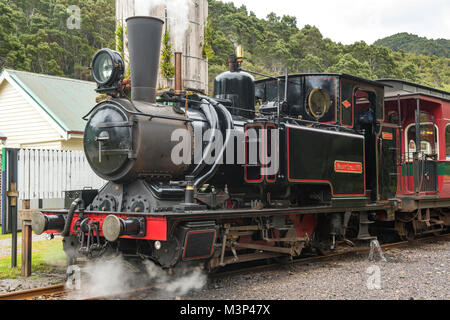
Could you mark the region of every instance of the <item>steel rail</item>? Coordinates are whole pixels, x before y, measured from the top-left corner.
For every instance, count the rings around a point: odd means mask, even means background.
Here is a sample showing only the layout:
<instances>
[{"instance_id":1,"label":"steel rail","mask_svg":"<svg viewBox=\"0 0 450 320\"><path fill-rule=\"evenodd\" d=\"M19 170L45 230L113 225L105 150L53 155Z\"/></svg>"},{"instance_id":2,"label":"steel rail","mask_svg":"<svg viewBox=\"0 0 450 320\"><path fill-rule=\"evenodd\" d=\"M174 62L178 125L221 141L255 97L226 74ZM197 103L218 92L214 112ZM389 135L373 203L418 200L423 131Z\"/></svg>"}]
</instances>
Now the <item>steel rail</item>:
<instances>
[{"instance_id":1,"label":"steel rail","mask_svg":"<svg viewBox=\"0 0 450 320\"><path fill-rule=\"evenodd\" d=\"M90 297L82 299L83 300L88 300L86 301L95 300L111 300L115 299L126 298L124 299L130 298L131 295L136 294L141 294L147 292L145 291L150 291L158 288L155 286L148 286L142 288L132 289L127 291L115 293L112 293L107 295Z\"/></svg>"},{"instance_id":2,"label":"steel rail","mask_svg":"<svg viewBox=\"0 0 450 320\"><path fill-rule=\"evenodd\" d=\"M65 288L65 283L41 288L39 288L19 291L6 294L0 295L0 300L31 300L34 298L50 295L63 294L69 292Z\"/></svg>"}]
</instances>

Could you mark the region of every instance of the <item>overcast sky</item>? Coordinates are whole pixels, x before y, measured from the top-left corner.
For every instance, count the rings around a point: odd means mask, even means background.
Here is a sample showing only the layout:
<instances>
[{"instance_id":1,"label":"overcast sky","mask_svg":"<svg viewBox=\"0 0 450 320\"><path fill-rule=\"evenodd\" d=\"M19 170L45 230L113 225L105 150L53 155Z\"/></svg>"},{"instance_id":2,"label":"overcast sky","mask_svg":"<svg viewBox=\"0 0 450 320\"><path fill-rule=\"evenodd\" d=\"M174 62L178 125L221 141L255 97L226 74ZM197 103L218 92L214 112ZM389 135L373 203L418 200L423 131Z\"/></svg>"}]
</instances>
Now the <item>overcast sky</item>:
<instances>
[{"instance_id":1,"label":"overcast sky","mask_svg":"<svg viewBox=\"0 0 450 320\"><path fill-rule=\"evenodd\" d=\"M443 38L450 39L450 0L306 0L221 0L225 2L234 2L239 8L243 3L249 11L253 11L259 18L265 18L269 12L275 12L278 16L287 15L296 16L300 28L307 24L317 26L325 37L344 44L349 44L359 40L363 40L370 44L378 39L401 32L412 33L429 38Z\"/></svg>"}]
</instances>

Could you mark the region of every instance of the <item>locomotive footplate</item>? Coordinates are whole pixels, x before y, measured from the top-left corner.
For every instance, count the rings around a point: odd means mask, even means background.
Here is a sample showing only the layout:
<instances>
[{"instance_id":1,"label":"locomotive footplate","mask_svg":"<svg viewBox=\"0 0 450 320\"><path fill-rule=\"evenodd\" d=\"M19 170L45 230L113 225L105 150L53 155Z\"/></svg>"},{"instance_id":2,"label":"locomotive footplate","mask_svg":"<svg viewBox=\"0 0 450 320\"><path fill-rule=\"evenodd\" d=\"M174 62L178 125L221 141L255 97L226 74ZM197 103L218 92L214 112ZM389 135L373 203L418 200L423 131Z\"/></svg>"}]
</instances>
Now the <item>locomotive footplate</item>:
<instances>
[{"instance_id":1,"label":"locomotive footplate","mask_svg":"<svg viewBox=\"0 0 450 320\"><path fill-rule=\"evenodd\" d=\"M210 210L185 212L165 212L148 214L135 212L129 213L99 212L85 211L80 217L80 212L74 213L69 235L64 238L66 242L74 243L67 253L74 249L80 254L95 257L111 248L116 252L126 252L128 245L131 253L138 257L152 259L165 268L170 268L182 261L211 260L210 266L217 266L254 259L264 256L286 256L295 257L300 255L304 247L313 240L314 223L306 221L310 218L342 213L342 208L318 206L313 207L254 209ZM68 212L64 210L47 210L40 213L38 221L44 221L40 230L46 233L62 233L62 220L66 221ZM387 211L393 208L395 202L387 202L361 207L347 208L347 212ZM238 224L227 229L223 227L230 221L242 221L251 221L243 225ZM131 250L134 243L140 243L137 250ZM254 224L256 221L269 221L266 223Z\"/></svg>"}]
</instances>

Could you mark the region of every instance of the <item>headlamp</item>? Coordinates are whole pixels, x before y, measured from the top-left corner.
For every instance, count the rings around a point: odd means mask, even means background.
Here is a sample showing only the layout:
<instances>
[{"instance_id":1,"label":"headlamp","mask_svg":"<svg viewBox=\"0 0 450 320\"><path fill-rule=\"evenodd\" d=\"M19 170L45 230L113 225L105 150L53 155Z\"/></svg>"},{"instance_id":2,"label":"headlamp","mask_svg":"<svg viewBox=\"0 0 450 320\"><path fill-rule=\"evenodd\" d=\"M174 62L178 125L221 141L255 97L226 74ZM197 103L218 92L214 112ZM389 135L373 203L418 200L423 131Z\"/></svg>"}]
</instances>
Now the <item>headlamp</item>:
<instances>
[{"instance_id":1,"label":"headlamp","mask_svg":"<svg viewBox=\"0 0 450 320\"><path fill-rule=\"evenodd\" d=\"M117 89L117 85L119 81L123 75L124 71L124 62L122 58L118 52L108 49L102 49L96 53L93 59L91 66L92 75L94 79L97 82L98 86L97 92L103 92L112 91Z\"/></svg>"}]
</instances>

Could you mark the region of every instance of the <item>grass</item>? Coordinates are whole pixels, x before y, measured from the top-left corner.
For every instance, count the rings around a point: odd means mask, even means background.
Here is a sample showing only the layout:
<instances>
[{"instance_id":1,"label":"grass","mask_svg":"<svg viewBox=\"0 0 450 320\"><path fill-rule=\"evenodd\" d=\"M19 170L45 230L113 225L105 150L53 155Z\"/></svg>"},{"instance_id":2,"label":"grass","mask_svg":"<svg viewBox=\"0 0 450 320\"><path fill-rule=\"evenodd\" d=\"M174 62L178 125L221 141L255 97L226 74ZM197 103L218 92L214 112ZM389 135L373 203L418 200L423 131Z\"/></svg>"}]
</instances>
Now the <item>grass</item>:
<instances>
[{"instance_id":1,"label":"grass","mask_svg":"<svg viewBox=\"0 0 450 320\"><path fill-rule=\"evenodd\" d=\"M63 250L62 243L62 238L57 238L52 240L37 241L32 243L32 266L31 268L34 275L29 279L33 279L37 278L36 273L42 273L56 271L54 270L65 268L66 264L66 256ZM11 256L0 258L0 279L15 279L21 277L21 249L19 245L17 259L17 267L11 269Z\"/></svg>"},{"instance_id":2,"label":"grass","mask_svg":"<svg viewBox=\"0 0 450 320\"><path fill-rule=\"evenodd\" d=\"M9 239L13 236L10 234L6 234L4 235L0 235L0 240L4 240ZM17 235L18 239L19 238L22 236L22 232L19 232Z\"/></svg>"}]
</instances>

